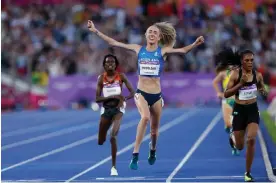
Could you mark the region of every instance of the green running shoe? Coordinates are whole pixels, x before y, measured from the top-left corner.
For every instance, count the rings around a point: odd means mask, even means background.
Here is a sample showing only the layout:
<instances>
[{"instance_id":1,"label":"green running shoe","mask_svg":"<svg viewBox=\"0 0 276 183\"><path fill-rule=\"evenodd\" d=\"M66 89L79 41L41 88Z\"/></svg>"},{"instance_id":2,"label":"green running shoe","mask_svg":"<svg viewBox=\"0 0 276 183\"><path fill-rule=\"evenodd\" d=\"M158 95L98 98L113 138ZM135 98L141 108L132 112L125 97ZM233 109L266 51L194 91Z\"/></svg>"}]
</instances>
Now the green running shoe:
<instances>
[{"instance_id":1,"label":"green running shoe","mask_svg":"<svg viewBox=\"0 0 276 183\"><path fill-rule=\"evenodd\" d=\"M230 134L231 131L231 127L229 127L225 126L225 129L226 133Z\"/></svg>"},{"instance_id":2,"label":"green running shoe","mask_svg":"<svg viewBox=\"0 0 276 183\"><path fill-rule=\"evenodd\" d=\"M129 168L133 170L137 170L138 168L138 158L139 160L138 155L134 155L133 154L132 159L129 165Z\"/></svg>"},{"instance_id":3,"label":"green running shoe","mask_svg":"<svg viewBox=\"0 0 276 183\"><path fill-rule=\"evenodd\" d=\"M238 149L234 148L232 150L232 155L235 156L239 156L240 155L240 151Z\"/></svg>"},{"instance_id":4,"label":"green running shoe","mask_svg":"<svg viewBox=\"0 0 276 183\"><path fill-rule=\"evenodd\" d=\"M245 182L254 182L254 178L252 177L251 173L247 172L245 174Z\"/></svg>"}]
</instances>

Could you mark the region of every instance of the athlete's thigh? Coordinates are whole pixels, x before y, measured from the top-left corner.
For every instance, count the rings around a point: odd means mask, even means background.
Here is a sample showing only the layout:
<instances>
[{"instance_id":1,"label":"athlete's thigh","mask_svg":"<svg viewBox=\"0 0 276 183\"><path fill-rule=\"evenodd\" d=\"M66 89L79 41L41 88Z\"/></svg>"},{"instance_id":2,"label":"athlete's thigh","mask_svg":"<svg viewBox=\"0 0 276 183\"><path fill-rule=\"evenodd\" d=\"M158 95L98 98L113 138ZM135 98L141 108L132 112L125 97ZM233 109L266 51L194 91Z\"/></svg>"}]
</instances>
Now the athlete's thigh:
<instances>
[{"instance_id":1,"label":"athlete's thigh","mask_svg":"<svg viewBox=\"0 0 276 183\"><path fill-rule=\"evenodd\" d=\"M100 141L104 141L106 137L107 132L110 127L112 123L112 119L111 119L101 116L99 125L98 140Z\"/></svg>"},{"instance_id":2,"label":"athlete's thigh","mask_svg":"<svg viewBox=\"0 0 276 183\"><path fill-rule=\"evenodd\" d=\"M141 116L141 117L145 117L150 118L150 111L148 106L148 102L145 99L142 94L138 93L136 93L134 98L135 102L136 105Z\"/></svg>"},{"instance_id":3,"label":"athlete's thigh","mask_svg":"<svg viewBox=\"0 0 276 183\"><path fill-rule=\"evenodd\" d=\"M151 128L157 128L159 127L162 113L162 107L163 107L162 105L163 99L161 98L150 107L151 119Z\"/></svg>"},{"instance_id":4,"label":"athlete's thigh","mask_svg":"<svg viewBox=\"0 0 276 183\"><path fill-rule=\"evenodd\" d=\"M248 124L247 129L247 138L250 139L255 139L257 135L257 133L259 129L259 125L257 123L253 122L252 122Z\"/></svg>"},{"instance_id":5,"label":"athlete's thigh","mask_svg":"<svg viewBox=\"0 0 276 183\"><path fill-rule=\"evenodd\" d=\"M224 117L224 121L228 123L228 122L231 123L231 118L233 110L233 109L229 104L225 103L222 104L223 115Z\"/></svg>"},{"instance_id":6,"label":"athlete's thigh","mask_svg":"<svg viewBox=\"0 0 276 183\"><path fill-rule=\"evenodd\" d=\"M248 110L247 128L247 137L250 138L255 138L259 129L259 123L260 119L259 110L257 106L256 104L256 106L252 105L252 109L250 110Z\"/></svg>"},{"instance_id":7,"label":"athlete's thigh","mask_svg":"<svg viewBox=\"0 0 276 183\"><path fill-rule=\"evenodd\" d=\"M120 128L121 122L123 115L123 114L124 113L120 112L114 116L113 120L113 124L111 132L111 137L117 136L118 133Z\"/></svg>"},{"instance_id":8,"label":"athlete's thigh","mask_svg":"<svg viewBox=\"0 0 276 183\"><path fill-rule=\"evenodd\" d=\"M111 119L101 116L99 126L99 132L102 132L106 130L107 131L111 125L112 123L112 119Z\"/></svg>"}]
</instances>

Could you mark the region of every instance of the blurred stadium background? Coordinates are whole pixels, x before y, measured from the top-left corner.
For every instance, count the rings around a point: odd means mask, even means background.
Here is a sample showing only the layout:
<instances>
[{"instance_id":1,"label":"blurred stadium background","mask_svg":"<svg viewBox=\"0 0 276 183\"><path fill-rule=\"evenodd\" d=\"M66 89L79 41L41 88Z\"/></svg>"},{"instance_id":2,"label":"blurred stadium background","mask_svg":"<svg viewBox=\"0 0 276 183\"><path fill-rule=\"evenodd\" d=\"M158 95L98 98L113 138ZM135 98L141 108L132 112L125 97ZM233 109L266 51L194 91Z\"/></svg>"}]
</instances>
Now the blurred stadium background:
<instances>
[{"instance_id":1,"label":"blurred stadium background","mask_svg":"<svg viewBox=\"0 0 276 183\"><path fill-rule=\"evenodd\" d=\"M265 82L270 90L270 95L263 100L268 103L275 97L276 75L276 4L274 0L198 0L86 0L2 0L1 24L2 41L1 58L2 75L1 84L1 106L2 110L27 109L34 109L42 105L54 108L66 107L75 102L90 103L94 98L96 76L102 72L102 61L105 54L112 53L118 56L121 66L117 69L131 75L135 74L136 68L136 56L131 52L118 48L110 47L96 36L90 33L87 28L87 20L91 19L95 22L98 29L118 40L130 43L144 44L144 32L148 26L157 21L168 21L174 24L177 30L177 47L183 46L192 43L198 35L205 35L206 43L199 48L194 50L185 56L175 55L170 55L165 65L165 72L169 75L173 73L181 73L178 78L168 76L168 80L162 83L164 88L173 88L184 92L180 98L173 98L169 96L172 92L167 93L167 104L178 105L192 105L196 103L218 103L215 95L211 86L211 79L214 74L214 55L225 46L251 49L256 53L255 60L255 65L258 70L263 73ZM75 89L75 96L68 97L62 101L57 101L58 93ZM199 80L192 90L197 92L197 87L205 88L208 93L193 92L187 87L193 79ZM72 80L88 80L74 88ZM136 81L134 76L133 81L134 87Z\"/></svg>"},{"instance_id":2,"label":"blurred stadium background","mask_svg":"<svg viewBox=\"0 0 276 183\"><path fill-rule=\"evenodd\" d=\"M173 23L177 31L177 39L176 48L192 43L198 35L205 36L205 44L185 55L169 55L164 70L162 84L166 106L170 107L211 106L219 107L220 103L212 86L212 80L215 75L214 70L215 66L214 55L222 48L226 46L241 49L247 48L253 50L255 54L255 68L263 74L265 83L269 92L268 97L260 97L260 103L263 107L263 118L270 134L276 144L276 0L2 0L1 5L1 105L2 113L15 111L30 110L54 110L68 108L89 108L95 97L95 93L97 76L103 71L102 62L105 55L111 53L116 55L120 63L118 70L127 74L135 88L137 79L136 73L137 59L134 53L120 48L110 47L95 35L89 32L87 28L87 20L92 19L98 29L117 40L128 43L145 44L144 33L148 26L157 21L167 21ZM133 100L128 107L134 107Z\"/></svg>"}]
</instances>

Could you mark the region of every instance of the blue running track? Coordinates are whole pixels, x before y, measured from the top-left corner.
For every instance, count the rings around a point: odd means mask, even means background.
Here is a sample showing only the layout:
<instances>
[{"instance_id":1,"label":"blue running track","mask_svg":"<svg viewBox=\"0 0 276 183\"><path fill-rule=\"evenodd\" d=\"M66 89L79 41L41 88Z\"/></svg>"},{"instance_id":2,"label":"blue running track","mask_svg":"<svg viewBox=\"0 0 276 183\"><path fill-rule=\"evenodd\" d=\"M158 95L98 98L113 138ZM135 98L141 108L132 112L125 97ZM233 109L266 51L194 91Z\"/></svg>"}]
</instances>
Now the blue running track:
<instances>
[{"instance_id":1,"label":"blue running track","mask_svg":"<svg viewBox=\"0 0 276 183\"><path fill-rule=\"evenodd\" d=\"M39 111L2 114L2 170L2 180L9 181L61 182L177 182L243 182L245 167L245 150L241 152L240 156L232 156L230 147L228 143L228 136L224 129L220 108L165 108L162 115L159 139L157 149L157 161L153 166L147 163L149 135L145 136L140 152L139 170L135 171L128 168L132 153L136 133L136 129L139 119L139 115L136 109L129 109L124 116L118 138L118 146L117 168L119 177L110 177L111 162L109 140L102 146L97 146L97 138L99 113L89 110L83 110ZM257 182L269 182L259 140L257 138L256 152L252 172ZM150 132L148 127L147 134Z\"/></svg>"}]
</instances>

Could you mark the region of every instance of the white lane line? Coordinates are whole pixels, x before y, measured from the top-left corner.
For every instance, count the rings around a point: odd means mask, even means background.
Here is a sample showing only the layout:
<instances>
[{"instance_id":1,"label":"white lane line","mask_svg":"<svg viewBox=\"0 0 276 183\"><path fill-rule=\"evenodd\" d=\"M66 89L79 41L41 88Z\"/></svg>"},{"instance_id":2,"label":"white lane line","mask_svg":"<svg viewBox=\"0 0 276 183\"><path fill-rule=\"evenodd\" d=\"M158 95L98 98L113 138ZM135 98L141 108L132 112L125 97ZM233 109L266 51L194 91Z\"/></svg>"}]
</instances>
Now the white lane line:
<instances>
[{"instance_id":1,"label":"white lane line","mask_svg":"<svg viewBox=\"0 0 276 183\"><path fill-rule=\"evenodd\" d=\"M23 165L49 156L55 154L72 148L89 142L97 139L98 138L98 134L94 134L93 136L90 136L74 142L56 149L50 151L39 155L29 159L23 161L10 166L5 168L1 169L1 172L4 172L9 170ZM137 125L137 120L139 119L137 119L125 124L123 124L120 131L125 130L135 125Z\"/></svg>"},{"instance_id":2,"label":"white lane line","mask_svg":"<svg viewBox=\"0 0 276 183\"><path fill-rule=\"evenodd\" d=\"M159 130L159 134L166 131L176 125L177 125L190 117L195 114L199 110L196 110L194 109L178 117L162 126ZM69 180L65 181L67 183L72 181L83 175L92 170L93 170L102 165L110 160L111 160L111 156L110 156L106 158L93 165L81 172L68 179ZM128 151L134 147L135 142L124 147L124 148L117 152L117 156L118 156ZM144 137L143 142L150 139L150 134L148 134Z\"/></svg>"},{"instance_id":3,"label":"white lane line","mask_svg":"<svg viewBox=\"0 0 276 183\"><path fill-rule=\"evenodd\" d=\"M79 119L77 117L77 119L72 116L70 119L70 117L65 119L59 119L63 121L62 122L54 123L49 123L45 124L45 123L37 125L38 126L32 126L27 128L14 130L12 131L2 133L2 134L1 138L5 138L14 136L18 135L22 135L27 134L33 132L41 131L49 129L56 127L61 126L65 124L67 125L70 124L74 124L79 123ZM83 119L81 122L87 122L95 120L93 116L92 115L92 119L90 116L87 116L84 121ZM125 116L127 119L129 116L133 117L132 114L133 114L137 111L132 110L134 111L130 111L127 115L126 113ZM59 121L58 119L57 121Z\"/></svg>"},{"instance_id":4,"label":"white lane line","mask_svg":"<svg viewBox=\"0 0 276 183\"><path fill-rule=\"evenodd\" d=\"M85 124L84 124L67 128L57 131L45 134L35 137L20 141L16 142L6 145L2 146L1 150L3 151L9 149L20 146L32 143L39 141L48 139L59 136L71 133L77 131L93 127L98 125L98 124L94 122L95 123L90 122Z\"/></svg>"},{"instance_id":5,"label":"white lane line","mask_svg":"<svg viewBox=\"0 0 276 183\"><path fill-rule=\"evenodd\" d=\"M14 130L14 131L6 132L1 136L2 138L13 137L11 136L22 135L27 134L33 132L41 131L49 129L56 127L61 126L65 124L73 124L78 122L79 120L80 119L75 119L68 122L68 120L64 120L63 122L57 123L51 123L43 124L36 126L29 127L27 128ZM86 122L89 121L91 121L87 118Z\"/></svg>"},{"instance_id":6,"label":"white lane line","mask_svg":"<svg viewBox=\"0 0 276 183\"><path fill-rule=\"evenodd\" d=\"M267 149L264 138L263 137L261 130L259 128L258 135L258 136L260 143L262 154L265 165L266 170L268 177L271 182L276 182L276 177L273 173L272 167L269 157L267 150Z\"/></svg>"},{"instance_id":7,"label":"white lane line","mask_svg":"<svg viewBox=\"0 0 276 183\"><path fill-rule=\"evenodd\" d=\"M166 183L170 183L173 178L182 167L189 159L195 151L200 145L204 140L210 132L221 118L222 116L221 112L219 112L212 120L205 130L203 132L198 139L191 148L185 156L173 171L166 180Z\"/></svg>"}]
</instances>

